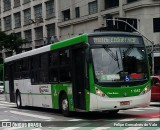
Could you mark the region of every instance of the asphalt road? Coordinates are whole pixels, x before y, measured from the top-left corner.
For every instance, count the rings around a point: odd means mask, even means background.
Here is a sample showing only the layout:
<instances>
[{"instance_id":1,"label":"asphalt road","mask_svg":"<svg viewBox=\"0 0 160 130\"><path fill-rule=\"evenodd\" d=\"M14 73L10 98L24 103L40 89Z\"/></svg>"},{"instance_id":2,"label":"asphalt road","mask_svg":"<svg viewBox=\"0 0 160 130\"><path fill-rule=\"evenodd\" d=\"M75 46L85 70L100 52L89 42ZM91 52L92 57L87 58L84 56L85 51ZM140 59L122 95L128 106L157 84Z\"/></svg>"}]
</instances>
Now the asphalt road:
<instances>
[{"instance_id":1,"label":"asphalt road","mask_svg":"<svg viewBox=\"0 0 160 130\"><path fill-rule=\"evenodd\" d=\"M4 95L0 94L0 126L4 125L2 126L4 127L0 127L0 130L24 130L22 129L29 130L82 130L115 130L160 130L159 125L160 127L160 102L151 102L150 106L145 108L138 108L126 110L122 110L116 115L109 115L108 113L100 112L88 113L84 113L74 112L71 117L63 117L59 111L50 109L45 109L33 107L26 107L22 109L17 109L15 104L13 103L9 103L5 101ZM15 126L13 127L5 127L9 125Z\"/></svg>"}]
</instances>

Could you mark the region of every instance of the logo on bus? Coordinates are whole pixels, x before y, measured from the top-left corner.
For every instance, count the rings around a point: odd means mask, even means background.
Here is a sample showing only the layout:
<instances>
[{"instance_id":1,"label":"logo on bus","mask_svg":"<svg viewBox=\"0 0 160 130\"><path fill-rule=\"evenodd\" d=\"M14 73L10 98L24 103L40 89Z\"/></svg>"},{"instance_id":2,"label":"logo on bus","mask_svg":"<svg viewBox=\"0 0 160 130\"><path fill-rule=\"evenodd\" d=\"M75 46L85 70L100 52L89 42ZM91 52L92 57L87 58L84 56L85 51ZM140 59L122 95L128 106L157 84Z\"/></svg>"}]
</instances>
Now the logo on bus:
<instances>
[{"instance_id":1,"label":"logo on bus","mask_svg":"<svg viewBox=\"0 0 160 130\"><path fill-rule=\"evenodd\" d=\"M48 86L40 86L39 88L39 92L42 93L50 92L49 91Z\"/></svg>"}]
</instances>

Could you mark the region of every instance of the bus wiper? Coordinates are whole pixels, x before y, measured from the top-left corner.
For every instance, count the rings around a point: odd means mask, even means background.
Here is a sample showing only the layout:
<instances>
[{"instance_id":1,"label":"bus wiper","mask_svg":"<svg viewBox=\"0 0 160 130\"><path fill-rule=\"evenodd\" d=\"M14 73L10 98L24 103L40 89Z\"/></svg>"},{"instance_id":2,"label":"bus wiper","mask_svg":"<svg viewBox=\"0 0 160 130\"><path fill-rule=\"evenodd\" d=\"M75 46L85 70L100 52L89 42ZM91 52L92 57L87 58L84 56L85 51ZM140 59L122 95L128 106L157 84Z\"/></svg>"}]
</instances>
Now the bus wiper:
<instances>
[{"instance_id":1,"label":"bus wiper","mask_svg":"<svg viewBox=\"0 0 160 130\"><path fill-rule=\"evenodd\" d=\"M118 68L120 68L118 57L117 51L116 50L116 55L109 49L111 48L108 48L105 44L103 47L105 50L112 58L112 60L113 58L116 62L117 60Z\"/></svg>"}]
</instances>

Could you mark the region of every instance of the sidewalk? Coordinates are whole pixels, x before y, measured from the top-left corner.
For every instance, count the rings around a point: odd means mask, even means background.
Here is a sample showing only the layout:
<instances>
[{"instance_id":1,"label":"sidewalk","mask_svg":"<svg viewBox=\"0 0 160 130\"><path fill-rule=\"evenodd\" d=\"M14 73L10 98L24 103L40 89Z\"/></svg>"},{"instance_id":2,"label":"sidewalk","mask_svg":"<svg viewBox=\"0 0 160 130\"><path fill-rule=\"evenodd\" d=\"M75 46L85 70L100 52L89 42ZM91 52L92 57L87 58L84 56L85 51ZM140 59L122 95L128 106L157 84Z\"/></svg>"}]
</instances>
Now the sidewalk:
<instances>
[{"instance_id":1,"label":"sidewalk","mask_svg":"<svg viewBox=\"0 0 160 130\"><path fill-rule=\"evenodd\" d=\"M0 94L0 101L4 101L5 99L5 95L4 94Z\"/></svg>"}]
</instances>

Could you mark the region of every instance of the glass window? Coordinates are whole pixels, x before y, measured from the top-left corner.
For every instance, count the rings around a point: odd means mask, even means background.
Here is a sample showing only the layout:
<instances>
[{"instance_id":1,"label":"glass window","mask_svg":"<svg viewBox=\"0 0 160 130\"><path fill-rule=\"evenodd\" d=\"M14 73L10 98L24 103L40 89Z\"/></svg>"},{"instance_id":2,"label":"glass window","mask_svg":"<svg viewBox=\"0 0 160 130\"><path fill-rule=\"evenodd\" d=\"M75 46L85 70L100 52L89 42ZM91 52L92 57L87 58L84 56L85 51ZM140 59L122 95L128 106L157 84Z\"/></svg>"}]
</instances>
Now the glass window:
<instances>
[{"instance_id":1,"label":"glass window","mask_svg":"<svg viewBox=\"0 0 160 130\"><path fill-rule=\"evenodd\" d=\"M20 6L20 0L14 0L14 7L16 7Z\"/></svg>"},{"instance_id":2,"label":"glass window","mask_svg":"<svg viewBox=\"0 0 160 130\"><path fill-rule=\"evenodd\" d=\"M29 0L23 0L23 4L29 3L31 1Z\"/></svg>"},{"instance_id":3,"label":"glass window","mask_svg":"<svg viewBox=\"0 0 160 130\"><path fill-rule=\"evenodd\" d=\"M54 9L54 0L49 0L51 1L47 1L46 4L46 18L49 18L55 16Z\"/></svg>"},{"instance_id":4,"label":"glass window","mask_svg":"<svg viewBox=\"0 0 160 130\"><path fill-rule=\"evenodd\" d=\"M105 0L105 9L111 8L114 7L119 6L119 0Z\"/></svg>"},{"instance_id":5,"label":"glass window","mask_svg":"<svg viewBox=\"0 0 160 130\"><path fill-rule=\"evenodd\" d=\"M5 31L11 30L12 26L11 28L11 16L8 16L4 18L4 23Z\"/></svg>"},{"instance_id":6,"label":"glass window","mask_svg":"<svg viewBox=\"0 0 160 130\"><path fill-rule=\"evenodd\" d=\"M35 5L34 10L35 14L35 18L41 18L42 16L42 5L41 4L36 6Z\"/></svg>"},{"instance_id":7,"label":"glass window","mask_svg":"<svg viewBox=\"0 0 160 130\"><path fill-rule=\"evenodd\" d=\"M31 23L31 9L28 9L24 10L24 25L27 25Z\"/></svg>"},{"instance_id":8,"label":"glass window","mask_svg":"<svg viewBox=\"0 0 160 130\"><path fill-rule=\"evenodd\" d=\"M88 3L89 10L89 14L92 14L97 13L98 10L97 1L93 1L93 2Z\"/></svg>"},{"instance_id":9,"label":"glass window","mask_svg":"<svg viewBox=\"0 0 160 130\"><path fill-rule=\"evenodd\" d=\"M70 55L69 50L63 50L65 51L60 51L60 65L68 65L70 62Z\"/></svg>"},{"instance_id":10,"label":"glass window","mask_svg":"<svg viewBox=\"0 0 160 130\"><path fill-rule=\"evenodd\" d=\"M43 39L43 27L37 27L39 28L35 28L35 36L36 40Z\"/></svg>"},{"instance_id":11,"label":"glass window","mask_svg":"<svg viewBox=\"0 0 160 130\"><path fill-rule=\"evenodd\" d=\"M77 7L76 6L75 11L76 18L79 18L80 16L80 9L81 8Z\"/></svg>"},{"instance_id":12,"label":"glass window","mask_svg":"<svg viewBox=\"0 0 160 130\"><path fill-rule=\"evenodd\" d=\"M27 41L32 41L32 34L31 30L28 30L24 32L25 38Z\"/></svg>"},{"instance_id":13,"label":"glass window","mask_svg":"<svg viewBox=\"0 0 160 130\"><path fill-rule=\"evenodd\" d=\"M160 18L153 18L153 31L156 32L160 32Z\"/></svg>"},{"instance_id":14,"label":"glass window","mask_svg":"<svg viewBox=\"0 0 160 130\"><path fill-rule=\"evenodd\" d=\"M15 23L15 28L21 27L21 21L20 12L15 14L14 13Z\"/></svg>"},{"instance_id":15,"label":"glass window","mask_svg":"<svg viewBox=\"0 0 160 130\"><path fill-rule=\"evenodd\" d=\"M105 48L100 48L92 49L93 61L96 80L100 82L111 82L124 81L143 80L147 78L147 66L144 48L138 47L133 47L119 48L115 48L103 47Z\"/></svg>"},{"instance_id":16,"label":"glass window","mask_svg":"<svg viewBox=\"0 0 160 130\"><path fill-rule=\"evenodd\" d=\"M11 9L11 0L3 0L4 6L4 11L7 11Z\"/></svg>"},{"instance_id":17,"label":"glass window","mask_svg":"<svg viewBox=\"0 0 160 130\"><path fill-rule=\"evenodd\" d=\"M68 9L63 11L62 12L64 21L70 20L70 9Z\"/></svg>"}]
</instances>

